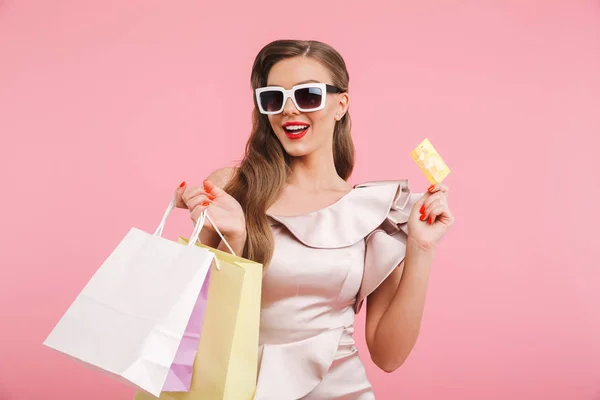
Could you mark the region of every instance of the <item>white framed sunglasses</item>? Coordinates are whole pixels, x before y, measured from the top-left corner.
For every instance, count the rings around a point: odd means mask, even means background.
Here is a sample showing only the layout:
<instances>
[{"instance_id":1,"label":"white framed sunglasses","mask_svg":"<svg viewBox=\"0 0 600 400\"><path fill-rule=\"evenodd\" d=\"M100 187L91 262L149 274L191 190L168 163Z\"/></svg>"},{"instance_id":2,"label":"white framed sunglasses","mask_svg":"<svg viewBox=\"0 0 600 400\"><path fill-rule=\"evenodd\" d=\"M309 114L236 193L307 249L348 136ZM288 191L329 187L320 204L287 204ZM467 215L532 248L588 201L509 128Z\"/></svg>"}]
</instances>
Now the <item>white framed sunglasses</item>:
<instances>
[{"instance_id":1,"label":"white framed sunglasses","mask_svg":"<svg viewBox=\"0 0 600 400\"><path fill-rule=\"evenodd\" d=\"M297 85L288 90L284 88L276 86L268 86L255 89L256 98L259 109L262 114L277 114L282 112L284 108L288 98L291 98L296 108L301 112L311 112L320 110L325 108L327 93L341 93L342 90L332 85L321 83L308 83Z\"/></svg>"}]
</instances>

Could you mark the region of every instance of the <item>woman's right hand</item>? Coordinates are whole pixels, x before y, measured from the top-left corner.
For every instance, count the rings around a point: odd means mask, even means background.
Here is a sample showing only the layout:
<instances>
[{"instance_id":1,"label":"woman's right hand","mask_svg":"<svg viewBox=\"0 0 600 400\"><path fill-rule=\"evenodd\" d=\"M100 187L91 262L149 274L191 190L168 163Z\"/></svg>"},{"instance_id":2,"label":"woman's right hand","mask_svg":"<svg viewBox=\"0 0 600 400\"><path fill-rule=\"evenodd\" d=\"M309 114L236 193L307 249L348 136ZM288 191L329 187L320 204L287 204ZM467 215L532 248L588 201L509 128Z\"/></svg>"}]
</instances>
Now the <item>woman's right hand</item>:
<instances>
[{"instance_id":1,"label":"woman's right hand","mask_svg":"<svg viewBox=\"0 0 600 400\"><path fill-rule=\"evenodd\" d=\"M176 206L179 208L188 208L191 218L195 224L204 210L208 209L208 214L219 230L225 237L229 241L245 240L246 232L246 226L244 213L242 208L238 201L216 185L211 180L205 180L202 187L190 187L184 182L178 187L175 194L176 198ZM208 220L204 224L204 229L209 229L214 232L214 229Z\"/></svg>"}]
</instances>

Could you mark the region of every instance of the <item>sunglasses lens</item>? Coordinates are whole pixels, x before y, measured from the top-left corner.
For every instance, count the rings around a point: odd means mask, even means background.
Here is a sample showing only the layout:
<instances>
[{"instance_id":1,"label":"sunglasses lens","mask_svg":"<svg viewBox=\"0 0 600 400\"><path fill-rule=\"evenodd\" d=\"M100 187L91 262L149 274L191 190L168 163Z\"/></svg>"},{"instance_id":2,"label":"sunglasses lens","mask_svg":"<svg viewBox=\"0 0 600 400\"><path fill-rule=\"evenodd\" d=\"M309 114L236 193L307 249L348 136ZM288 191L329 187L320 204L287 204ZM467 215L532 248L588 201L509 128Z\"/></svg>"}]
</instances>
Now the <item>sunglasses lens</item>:
<instances>
[{"instance_id":1,"label":"sunglasses lens","mask_svg":"<svg viewBox=\"0 0 600 400\"><path fill-rule=\"evenodd\" d=\"M296 102L300 108L307 110L318 108L321 104L323 96L321 89L317 87L310 87L306 88L299 89L295 91L295 98Z\"/></svg>"},{"instance_id":2,"label":"sunglasses lens","mask_svg":"<svg viewBox=\"0 0 600 400\"><path fill-rule=\"evenodd\" d=\"M259 99L262 108L268 112L272 112L281 109L283 101L283 93L279 91L265 91L260 94Z\"/></svg>"}]
</instances>

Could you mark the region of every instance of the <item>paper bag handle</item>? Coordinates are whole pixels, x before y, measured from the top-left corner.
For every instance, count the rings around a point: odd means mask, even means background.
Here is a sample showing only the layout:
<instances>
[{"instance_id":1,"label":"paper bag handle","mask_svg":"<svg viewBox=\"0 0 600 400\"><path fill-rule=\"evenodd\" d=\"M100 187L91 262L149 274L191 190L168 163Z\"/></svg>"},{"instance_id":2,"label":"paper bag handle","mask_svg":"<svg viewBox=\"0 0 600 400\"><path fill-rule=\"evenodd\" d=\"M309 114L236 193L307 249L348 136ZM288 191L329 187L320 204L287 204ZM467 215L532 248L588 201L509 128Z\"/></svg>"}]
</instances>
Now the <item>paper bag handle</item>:
<instances>
[{"instance_id":1,"label":"paper bag handle","mask_svg":"<svg viewBox=\"0 0 600 400\"><path fill-rule=\"evenodd\" d=\"M208 214L208 208L202 212L202 213L197 220L187 245L191 246L195 245L199 238L199 236L204 225L205 219L209 219L208 220L227 247L231 253L231 254L236 255L235 253L216 225L213 221ZM161 220L161 221L154 234L156 236L161 236L163 232L167 219L171 212L176 206L176 200L174 197L169 204Z\"/></svg>"}]
</instances>

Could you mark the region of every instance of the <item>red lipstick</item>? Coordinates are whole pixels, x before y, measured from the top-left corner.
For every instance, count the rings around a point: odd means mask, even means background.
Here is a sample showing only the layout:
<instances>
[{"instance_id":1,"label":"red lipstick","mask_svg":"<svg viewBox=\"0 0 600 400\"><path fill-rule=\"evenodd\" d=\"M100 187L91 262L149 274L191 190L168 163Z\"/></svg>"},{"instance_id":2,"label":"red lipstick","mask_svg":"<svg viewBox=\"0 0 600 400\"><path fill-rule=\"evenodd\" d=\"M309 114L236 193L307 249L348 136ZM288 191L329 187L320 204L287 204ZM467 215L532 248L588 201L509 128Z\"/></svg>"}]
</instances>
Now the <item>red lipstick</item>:
<instances>
[{"instance_id":1,"label":"red lipstick","mask_svg":"<svg viewBox=\"0 0 600 400\"><path fill-rule=\"evenodd\" d=\"M283 124L282 127L286 135L289 139L296 140L300 139L305 136L309 129L310 125L306 123L297 121L290 121Z\"/></svg>"}]
</instances>

